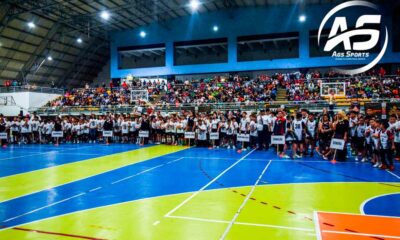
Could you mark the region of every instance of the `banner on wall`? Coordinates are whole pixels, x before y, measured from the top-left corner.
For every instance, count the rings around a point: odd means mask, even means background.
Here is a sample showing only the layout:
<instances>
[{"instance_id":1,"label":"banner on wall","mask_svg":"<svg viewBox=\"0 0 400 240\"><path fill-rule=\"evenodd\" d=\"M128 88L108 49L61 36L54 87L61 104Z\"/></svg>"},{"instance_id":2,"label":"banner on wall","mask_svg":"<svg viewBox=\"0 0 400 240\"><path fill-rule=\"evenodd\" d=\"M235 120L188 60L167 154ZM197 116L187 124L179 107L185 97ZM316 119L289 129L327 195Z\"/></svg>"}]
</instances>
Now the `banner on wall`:
<instances>
[{"instance_id":1,"label":"banner on wall","mask_svg":"<svg viewBox=\"0 0 400 240\"><path fill-rule=\"evenodd\" d=\"M387 119L389 116L394 115L400 116L400 102L393 102L389 103L365 103L364 108L365 106L365 111L367 116L372 117L376 117L380 119Z\"/></svg>"}]
</instances>

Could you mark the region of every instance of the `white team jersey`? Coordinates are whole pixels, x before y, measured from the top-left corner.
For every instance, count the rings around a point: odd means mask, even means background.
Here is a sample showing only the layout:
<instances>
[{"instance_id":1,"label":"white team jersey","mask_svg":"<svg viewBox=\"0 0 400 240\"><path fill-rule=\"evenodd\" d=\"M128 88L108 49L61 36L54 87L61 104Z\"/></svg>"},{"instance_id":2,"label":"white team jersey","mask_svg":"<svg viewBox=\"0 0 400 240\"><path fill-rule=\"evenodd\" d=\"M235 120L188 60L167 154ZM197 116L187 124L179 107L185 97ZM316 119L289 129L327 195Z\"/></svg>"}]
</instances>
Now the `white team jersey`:
<instances>
[{"instance_id":1,"label":"white team jersey","mask_svg":"<svg viewBox=\"0 0 400 240\"><path fill-rule=\"evenodd\" d=\"M31 126L29 122L21 121L20 123L21 129L21 133L30 133L31 131Z\"/></svg>"},{"instance_id":2,"label":"white team jersey","mask_svg":"<svg viewBox=\"0 0 400 240\"><path fill-rule=\"evenodd\" d=\"M292 124L293 126L293 130L297 140L300 141L304 139L303 132L304 128L303 130L303 122L302 120L298 120L294 119Z\"/></svg>"},{"instance_id":3,"label":"white team jersey","mask_svg":"<svg viewBox=\"0 0 400 240\"><path fill-rule=\"evenodd\" d=\"M354 137L356 134L356 130L358 122L358 119L357 118L351 119L350 117L349 121L350 135L350 136Z\"/></svg>"},{"instance_id":4,"label":"white team jersey","mask_svg":"<svg viewBox=\"0 0 400 240\"><path fill-rule=\"evenodd\" d=\"M40 122L36 120L31 120L30 123L32 130L32 131L36 132L39 131Z\"/></svg>"},{"instance_id":5,"label":"white team jersey","mask_svg":"<svg viewBox=\"0 0 400 240\"><path fill-rule=\"evenodd\" d=\"M248 122L249 122L247 118L241 118L240 123L240 131L245 132L247 131L247 126Z\"/></svg>"},{"instance_id":6,"label":"white team jersey","mask_svg":"<svg viewBox=\"0 0 400 240\"><path fill-rule=\"evenodd\" d=\"M203 124L199 126L198 139L199 140L207 140L207 128L206 124L203 123Z\"/></svg>"},{"instance_id":7,"label":"white team jersey","mask_svg":"<svg viewBox=\"0 0 400 240\"><path fill-rule=\"evenodd\" d=\"M122 134L128 134L129 132L129 127L130 123L127 121L122 121L121 126L121 130Z\"/></svg>"},{"instance_id":8,"label":"white team jersey","mask_svg":"<svg viewBox=\"0 0 400 240\"><path fill-rule=\"evenodd\" d=\"M367 144L371 144L372 134L373 128L372 130L371 126L366 126L365 130L365 134L363 135L365 135L365 139ZM369 132L369 134L366 133Z\"/></svg>"},{"instance_id":9,"label":"white team jersey","mask_svg":"<svg viewBox=\"0 0 400 240\"><path fill-rule=\"evenodd\" d=\"M355 136L361 138L363 138L365 135L366 127L365 123L364 125L358 125L356 129L356 133Z\"/></svg>"},{"instance_id":10,"label":"white team jersey","mask_svg":"<svg viewBox=\"0 0 400 240\"><path fill-rule=\"evenodd\" d=\"M250 121L249 127L250 133L251 136L256 137L258 136L257 125L255 121Z\"/></svg>"},{"instance_id":11,"label":"white team jersey","mask_svg":"<svg viewBox=\"0 0 400 240\"><path fill-rule=\"evenodd\" d=\"M306 122L307 132L312 136L309 136L314 138L315 137L316 129L316 121L314 120L315 121L310 122L312 121L308 121Z\"/></svg>"},{"instance_id":12,"label":"white team jersey","mask_svg":"<svg viewBox=\"0 0 400 240\"><path fill-rule=\"evenodd\" d=\"M18 121L12 121L10 125L10 127L11 131L15 132L19 132L20 130L20 122Z\"/></svg>"},{"instance_id":13,"label":"white team jersey","mask_svg":"<svg viewBox=\"0 0 400 240\"><path fill-rule=\"evenodd\" d=\"M384 131L381 131L379 135L379 138L381 149L389 149L390 147L389 142L390 144L389 139L388 130Z\"/></svg>"},{"instance_id":14,"label":"white team jersey","mask_svg":"<svg viewBox=\"0 0 400 240\"><path fill-rule=\"evenodd\" d=\"M373 146L375 150L379 150L379 144L380 140L378 136L378 138L372 137L372 140ZM372 131L372 135L378 134L380 133L380 129L373 129Z\"/></svg>"},{"instance_id":15,"label":"white team jersey","mask_svg":"<svg viewBox=\"0 0 400 240\"><path fill-rule=\"evenodd\" d=\"M215 131L216 131L218 127L219 119L213 119L211 122L211 129Z\"/></svg>"},{"instance_id":16,"label":"white team jersey","mask_svg":"<svg viewBox=\"0 0 400 240\"><path fill-rule=\"evenodd\" d=\"M397 123L391 124L389 123L390 127L389 125L388 131L389 129L394 135L394 142L396 143L400 143L400 121L395 122Z\"/></svg>"},{"instance_id":17,"label":"white team jersey","mask_svg":"<svg viewBox=\"0 0 400 240\"><path fill-rule=\"evenodd\" d=\"M96 129L98 126L98 120L94 119L90 119L89 124L90 129Z\"/></svg>"}]
</instances>

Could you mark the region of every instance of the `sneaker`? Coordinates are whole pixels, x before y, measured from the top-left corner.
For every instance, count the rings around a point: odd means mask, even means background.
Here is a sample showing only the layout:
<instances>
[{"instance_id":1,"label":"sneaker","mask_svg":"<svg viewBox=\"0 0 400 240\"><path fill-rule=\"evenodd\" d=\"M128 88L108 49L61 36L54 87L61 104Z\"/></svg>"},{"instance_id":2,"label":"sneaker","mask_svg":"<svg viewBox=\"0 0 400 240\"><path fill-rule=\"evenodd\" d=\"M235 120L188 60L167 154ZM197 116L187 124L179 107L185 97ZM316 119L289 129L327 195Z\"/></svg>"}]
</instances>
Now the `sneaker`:
<instances>
[{"instance_id":1,"label":"sneaker","mask_svg":"<svg viewBox=\"0 0 400 240\"><path fill-rule=\"evenodd\" d=\"M328 160L328 157L324 155L323 158L324 160Z\"/></svg>"},{"instance_id":2,"label":"sneaker","mask_svg":"<svg viewBox=\"0 0 400 240\"><path fill-rule=\"evenodd\" d=\"M242 148L242 151L247 151L247 148Z\"/></svg>"},{"instance_id":3,"label":"sneaker","mask_svg":"<svg viewBox=\"0 0 400 240\"><path fill-rule=\"evenodd\" d=\"M394 165L390 165L392 166L389 166L389 171L394 171L395 168Z\"/></svg>"},{"instance_id":4,"label":"sneaker","mask_svg":"<svg viewBox=\"0 0 400 240\"><path fill-rule=\"evenodd\" d=\"M301 158L301 156L296 154L292 157L297 158Z\"/></svg>"},{"instance_id":5,"label":"sneaker","mask_svg":"<svg viewBox=\"0 0 400 240\"><path fill-rule=\"evenodd\" d=\"M289 159L291 157L289 156L285 154L285 155L282 156L282 158Z\"/></svg>"},{"instance_id":6,"label":"sneaker","mask_svg":"<svg viewBox=\"0 0 400 240\"><path fill-rule=\"evenodd\" d=\"M235 145L234 147L233 145L232 149L236 149Z\"/></svg>"},{"instance_id":7,"label":"sneaker","mask_svg":"<svg viewBox=\"0 0 400 240\"><path fill-rule=\"evenodd\" d=\"M381 170L386 170L387 168L387 166L383 164L378 168Z\"/></svg>"},{"instance_id":8,"label":"sneaker","mask_svg":"<svg viewBox=\"0 0 400 240\"><path fill-rule=\"evenodd\" d=\"M231 149L230 145L229 147L228 145L227 149Z\"/></svg>"},{"instance_id":9,"label":"sneaker","mask_svg":"<svg viewBox=\"0 0 400 240\"><path fill-rule=\"evenodd\" d=\"M364 158L362 158L361 162L367 162L367 160L364 156Z\"/></svg>"},{"instance_id":10,"label":"sneaker","mask_svg":"<svg viewBox=\"0 0 400 240\"><path fill-rule=\"evenodd\" d=\"M378 162L374 164L373 167L375 168L379 167L380 164Z\"/></svg>"}]
</instances>

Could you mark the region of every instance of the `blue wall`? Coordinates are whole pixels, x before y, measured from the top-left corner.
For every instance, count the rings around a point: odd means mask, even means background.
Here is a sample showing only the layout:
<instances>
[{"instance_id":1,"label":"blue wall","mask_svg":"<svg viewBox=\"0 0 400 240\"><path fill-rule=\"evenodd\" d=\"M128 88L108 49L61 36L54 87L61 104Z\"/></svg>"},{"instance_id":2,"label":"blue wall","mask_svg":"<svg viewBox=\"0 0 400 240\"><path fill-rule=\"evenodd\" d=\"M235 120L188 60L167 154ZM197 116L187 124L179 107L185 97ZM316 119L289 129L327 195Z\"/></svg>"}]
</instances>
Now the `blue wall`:
<instances>
[{"instance_id":1,"label":"blue wall","mask_svg":"<svg viewBox=\"0 0 400 240\"><path fill-rule=\"evenodd\" d=\"M124 77L129 74L136 76L155 76L160 75L225 72L256 70L322 67L326 67L353 64L355 62L337 61L330 57L323 57L309 58L309 31L318 29L320 23L325 15L335 5L316 5L307 7L304 12L307 17L307 21L303 23L298 22L300 11L297 6L262 7L254 8L246 8L227 10L202 14L198 13L193 15L172 20L167 22L168 29L156 23L147 26L127 31L111 33L111 77L115 78ZM287 32L300 32L300 58L294 59L283 59L247 62L237 62L237 48L236 41L238 36L275 33L284 33ZM177 41L184 41L202 39L220 38L221 37L228 37L228 63L174 66L174 58L173 43ZM166 67L161 67L118 70L118 47L166 43ZM400 62L400 53L392 53L391 33L392 25L390 10L383 15L383 22L388 26L389 34L389 44L385 55L380 63L389 63ZM138 33L143 30L148 34L145 38L141 38ZM219 32L213 32L212 28L215 24L219 26ZM348 20L350 25L356 18ZM366 64L360 60L359 64Z\"/></svg>"}]
</instances>

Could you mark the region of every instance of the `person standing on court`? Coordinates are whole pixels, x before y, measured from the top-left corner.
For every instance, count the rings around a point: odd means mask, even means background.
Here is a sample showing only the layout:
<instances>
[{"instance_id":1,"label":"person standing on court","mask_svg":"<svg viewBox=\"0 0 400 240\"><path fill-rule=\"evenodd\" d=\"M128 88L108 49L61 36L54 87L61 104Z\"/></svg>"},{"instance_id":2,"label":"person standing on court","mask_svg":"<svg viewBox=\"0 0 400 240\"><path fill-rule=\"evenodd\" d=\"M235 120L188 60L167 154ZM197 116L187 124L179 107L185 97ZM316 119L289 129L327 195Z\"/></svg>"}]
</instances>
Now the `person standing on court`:
<instances>
[{"instance_id":1,"label":"person standing on court","mask_svg":"<svg viewBox=\"0 0 400 240\"><path fill-rule=\"evenodd\" d=\"M104 123L103 127L103 131L112 131L113 129L113 121L109 115L106 117L106 121ZM109 137L105 137L105 142L107 145L110 144L110 139Z\"/></svg>"},{"instance_id":2,"label":"person standing on court","mask_svg":"<svg viewBox=\"0 0 400 240\"><path fill-rule=\"evenodd\" d=\"M349 122L346 118L346 114L342 111L341 111L336 115L337 119L336 120L333 124L334 134L333 138L345 140L345 145L343 150L337 150L336 157L338 161L345 161L346 159L347 154L347 149L346 147L348 139L349 126Z\"/></svg>"}]
</instances>

